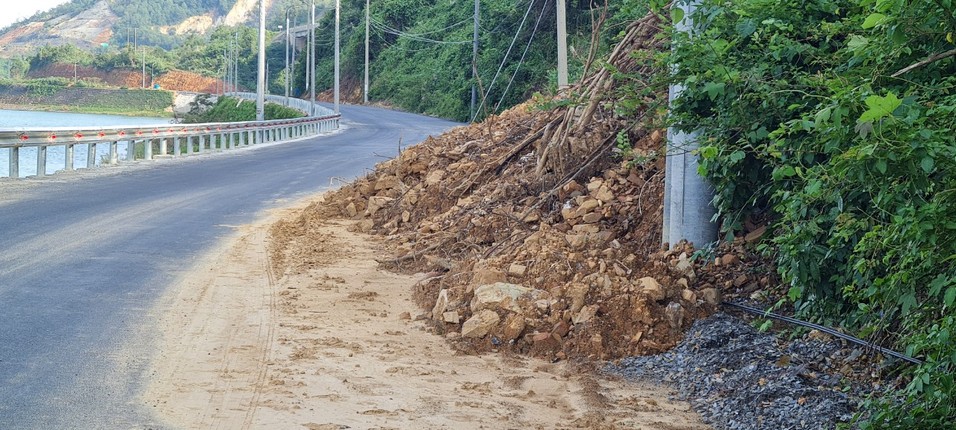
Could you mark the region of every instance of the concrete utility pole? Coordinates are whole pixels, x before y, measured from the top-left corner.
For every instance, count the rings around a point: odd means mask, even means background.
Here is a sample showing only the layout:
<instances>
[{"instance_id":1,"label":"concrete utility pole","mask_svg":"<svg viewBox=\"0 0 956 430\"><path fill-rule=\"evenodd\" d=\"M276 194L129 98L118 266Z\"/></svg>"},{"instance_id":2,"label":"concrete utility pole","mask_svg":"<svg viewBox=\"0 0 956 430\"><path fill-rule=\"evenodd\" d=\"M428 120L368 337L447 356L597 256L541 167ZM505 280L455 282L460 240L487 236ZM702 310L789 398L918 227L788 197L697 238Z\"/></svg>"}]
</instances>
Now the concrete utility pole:
<instances>
[{"instance_id":1,"label":"concrete utility pole","mask_svg":"<svg viewBox=\"0 0 956 430\"><path fill-rule=\"evenodd\" d=\"M699 248L717 239L717 224L711 221L716 212L712 204L714 189L709 182L698 174L698 157L697 153L699 132L685 133L671 127L667 132L667 151L666 158L663 231L662 241L672 246L681 240L687 240ZM675 30L693 34L695 30L692 15L699 4L700 0L692 0L687 2L675 2L673 8L681 8L684 13L684 19L675 24ZM680 85L672 85L669 91L669 99L671 103L679 97L684 88Z\"/></svg>"},{"instance_id":2,"label":"concrete utility pole","mask_svg":"<svg viewBox=\"0 0 956 430\"><path fill-rule=\"evenodd\" d=\"M292 69L290 71L291 76L290 87L290 94L293 93L295 89L294 84L294 69L296 61L296 51L295 44L296 38L293 34L292 39L293 46L291 52L291 65ZM292 22L294 28L296 25L296 21L294 16Z\"/></svg>"},{"instance_id":3,"label":"concrete utility pole","mask_svg":"<svg viewBox=\"0 0 956 430\"><path fill-rule=\"evenodd\" d=\"M308 46L307 73L307 86L310 90L310 115L314 117L315 111L314 107L315 103L315 46L315 1L312 0L312 5L310 15L309 40Z\"/></svg>"},{"instance_id":4,"label":"concrete utility pole","mask_svg":"<svg viewBox=\"0 0 956 430\"><path fill-rule=\"evenodd\" d=\"M259 33L259 47L258 70L257 90L256 109L256 115L257 121L264 121L265 84L266 63L265 52L265 25L266 17L265 0L260 0Z\"/></svg>"},{"instance_id":5,"label":"concrete utility pole","mask_svg":"<svg viewBox=\"0 0 956 430\"><path fill-rule=\"evenodd\" d=\"M234 69L233 74L233 79L234 83L233 87L235 92L239 92L238 82L239 84L239 75L238 71L239 67L239 57L240 51L239 38L239 34L238 29L235 34L235 42L233 64Z\"/></svg>"},{"instance_id":6,"label":"concrete utility pole","mask_svg":"<svg viewBox=\"0 0 956 430\"><path fill-rule=\"evenodd\" d=\"M369 55L370 23L370 12L369 8L370 0L366 0L365 43L365 57L364 80L364 92L363 103L368 105L369 99Z\"/></svg>"},{"instance_id":7,"label":"concrete utility pole","mask_svg":"<svg viewBox=\"0 0 956 430\"><path fill-rule=\"evenodd\" d=\"M290 22L288 10L286 10L286 17L285 58L284 56L285 64L285 86L284 86L286 102L286 106L290 106L290 85L289 81L290 77L289 62L290 40L291 36L291 27L289 26Z\"/></svg>"},{"instance_id":8,"label":"concrete utility pole","mask_svg":"<svg viewBox=\"0 0 956 430\"><path fill-rule=\"evenodd\" d=\"M335 30L334 53L334 110L335 114L340 114L340 30L340 0L335 0Z\"/></svg>"},{"instance_id":9,"label":"concrete utility pole","mask_svg":"<svg viewBox=\"0 0 956 430\"><path fill-rule=\"evenodd\" d=\"M477 62L478 48L479 16L480 18L479 0L475 0L474 9L474 23L473 46L473 62L472 66L473 70L473 82L471 92L471 118L476 118L475 108L476 110L477 93L476 86L478 77L477 76Z\"/></svg>"},{"instance_id":10,"label":"concrete utility pole","mask_svg":"<svg viewBox=\"0 0 956 430\"><path fill-rule=\"evenodd\" d=\"M146 51L145 47L143 47L142 52L142 88L146 88Z\"/></svg>"},{"instance_id":11,"label":"concrete utility pole","mask_svg":"<svg viewBox=\"0 0 956 430\"><path fill-rule=\"evenodd\" d=\"M557 44L558 48L557 57L557 80L558 88L562 89L567 87L569 83L568 76L567 38L566 19L566 0L557 0L556 8L557 24Z\"/></svg>"}]
</instances>

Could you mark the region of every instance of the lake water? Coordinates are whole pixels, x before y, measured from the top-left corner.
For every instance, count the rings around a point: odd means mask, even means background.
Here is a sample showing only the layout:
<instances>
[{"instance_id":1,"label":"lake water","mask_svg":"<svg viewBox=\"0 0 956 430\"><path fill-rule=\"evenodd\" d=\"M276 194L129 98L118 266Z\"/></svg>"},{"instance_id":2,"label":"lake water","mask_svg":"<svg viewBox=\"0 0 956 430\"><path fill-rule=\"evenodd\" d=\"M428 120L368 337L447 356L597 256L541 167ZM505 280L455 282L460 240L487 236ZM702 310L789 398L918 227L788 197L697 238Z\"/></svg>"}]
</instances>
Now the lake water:
<instances>
[{"instance_id":1,"label":"lake water","mask_svg":"<svg viewBox=\"0 0 956 430\"><path fill-rule=\"evenodd\" d=\"M0 110L0 129L63 127L77 126L81 127L96 126L168 124L172 120L168 118L142 117L44 112L8 110ZM20 148L19 163L20 178L36 174L36 163L37 151L35 147ZM61 146L50 146L47 152L47 163L46 170L48 174L65 169L65 148ZM74 146L74 165L77 169L86 167L87 161L87 145L83 144ZM0 177L8 177L10 149L0 149ZM97 156L96 164L100 164L103 160L101 153L108 155L108 142L97 145ZM120 160L125 158L127 142L120 142L118 148Z\"/></svg>"}]
</instances>

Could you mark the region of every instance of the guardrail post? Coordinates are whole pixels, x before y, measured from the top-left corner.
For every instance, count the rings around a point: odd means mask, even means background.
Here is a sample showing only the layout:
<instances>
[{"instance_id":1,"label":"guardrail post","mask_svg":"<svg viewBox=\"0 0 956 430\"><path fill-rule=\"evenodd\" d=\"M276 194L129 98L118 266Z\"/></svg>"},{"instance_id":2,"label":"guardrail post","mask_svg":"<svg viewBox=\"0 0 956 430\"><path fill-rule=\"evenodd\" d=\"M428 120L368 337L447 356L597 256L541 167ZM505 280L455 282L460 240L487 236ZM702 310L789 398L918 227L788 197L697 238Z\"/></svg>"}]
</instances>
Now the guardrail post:
<instances>
[{"instance_id":1,"label":"guardrail post","mask_svg":"<svg viewBox=\"0 0 956 430\"><path fill-rule=\"evenodd\" d=\"M203 135L199 135L197 136L198 140L198 148L197 153L201 153L204 152L204 140L205 140Z\"/></svg>"},{"instance_id":2,"label":"guardrail post","mask_svg":"<svg viewBox=\"0 0 956 430\"><path fill-rule=\"evenodd\" d=\"M47 145L46 147L45 145L37 147L37 175L38 177L47 175L46 174Z\"/></svg>"},{"instance_id":3,"label":"guardrail post","mask_svg":"<svg viewBox=\"0 0 956 430\"><path fill-rule=\"evenodd\" d=\"M109 164L114 165L118 163L118 141L111 141L109 145Z\"/></svg>"},{"instance_id":4,"label":"guardrail post","mask_svg":"<svg viewBox=\"0 0 956 430\"><path fill-rule=\"evenodd\" d=\"M134 140L128 140L127 143L127 160L130 161L135 161L136 141Z\"/></svg>"},{"instance_id":5,"label":"guardrail post","mask_svg":"<svg viewBox=\"0 0 956 430\"><path fill-rule=\"evenodd\" d=\"M181 144L182 138L178 137L174 137L176 138L173 138L173 157L177 157L181 155Z\"/></svg>"},{"instance_id":6,"label":"guardrail post","mask_svg":"<svg viewBox=\"0 0 956 430\"><path fill-rule=\"evenodd\" d=\"M153 158L153 148L154 140L152 139L146 139L148 140L144 140L144 159L147 160L152 160Z\"/></svg>"},{"instance_id":7,"label":"guardrail post","mask_svg":"<svg viewBox=\"0 0 956 430\"><path fill-rule=\"evenodd\" d=\"M234 143L235 134L231 132L228 135L227 149L234 149L235 147L235 141Z\"/></svg>"},{"instance_id":8,"label":"guardrail post","mask_svg":"<svg viewBox=\"0 0 956 430\"><path fill-rule=\"evenodd\" d=\"M19 147L11 147L9 153L9 177L14 178L19 178Z\"/></svg>"},{"instance_id":9,"label":"guardrail post","mask_svg":"<svg viewBox=\"0 0 956 430\"><path fill-rule=\"evenodd\" d=\"M64 158L65 164L64 168L66 171L70 171L74 170L74 144L68 144L64 146Z\"/></svg>"},{"instance_id":10,"label":"guardrail post","mask_svg":"<svg viewBox=\"0 0 956 430\"><path fill-rule=\"evenodd\" d=\"M159 151L159 155L163 156L167 155L168 150L167 145L167 139L165 138L161 138L160 140Z\"/></svg>"},{"instance_id":11,"label":"guardrail post","mask_svg":"<svg viewBox=\"0 0 956 430\"><path fill-rule=\"evenodd\" d=\"M96 158L96 142L92 142L87 145L87 164L86 168L91 169L95 168L96 164L95 162Z\"/></svg>"}]
</instances>

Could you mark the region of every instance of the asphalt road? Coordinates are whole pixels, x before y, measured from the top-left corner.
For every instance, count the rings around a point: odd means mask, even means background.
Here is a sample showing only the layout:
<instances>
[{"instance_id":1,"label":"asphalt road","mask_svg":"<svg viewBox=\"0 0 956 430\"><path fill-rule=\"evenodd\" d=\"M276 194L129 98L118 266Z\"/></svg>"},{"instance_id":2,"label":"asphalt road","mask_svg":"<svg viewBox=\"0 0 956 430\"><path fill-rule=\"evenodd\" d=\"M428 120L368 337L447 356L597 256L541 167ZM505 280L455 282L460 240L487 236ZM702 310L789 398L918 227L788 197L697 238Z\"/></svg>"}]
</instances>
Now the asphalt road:
<instances>
[{"instance_id":1,"label":"asphalt road","mask_svg":"<svg viewBox=\"0 0 956 430\"><path fill-rule=\"evenodd\" d=\"M447 121L372 108L343 106L343 131L306 140L176 160L165 160L97 173L64 175L22 182L0 181L0 429L106 428L114 429L163 427L138 400L150 358L155 352L153 318L148 312L170 283L191 266L195 259L232 231L231 226L248 223L264 210L330 187L330 178L355 178L379 161L396 154L399 145L408 146L457 124Z\"/></svg>"}]
</instances>

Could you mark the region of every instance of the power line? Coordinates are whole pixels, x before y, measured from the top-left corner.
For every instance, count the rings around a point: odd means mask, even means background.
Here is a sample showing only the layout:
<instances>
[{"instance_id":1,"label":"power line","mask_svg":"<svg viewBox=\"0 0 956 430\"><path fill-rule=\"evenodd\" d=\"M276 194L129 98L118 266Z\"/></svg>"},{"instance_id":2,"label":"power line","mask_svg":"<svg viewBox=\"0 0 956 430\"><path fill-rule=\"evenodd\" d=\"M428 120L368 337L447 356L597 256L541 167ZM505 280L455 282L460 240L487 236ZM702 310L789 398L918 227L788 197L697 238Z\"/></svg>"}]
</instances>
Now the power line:
<instances>
[{"instance_id":1,"label":"power line","mask_svg":"<svg viewBox=\"0 0 956 430\"><path fill-rule=\"evenodd\" d=\"M490 93L511 52L518 37L536 0L532 0L529 5L515 34L508 49L505 54L488 88L483 96L480 104L473 114L471 122L474 122L485 103L487 97Z\"/></svg>"},{"instance_id":2,"label":"power line","mask_svg":"<svg viewBox=\"0 0 956 430\"><path fill-rule=\"evenodd\" d=\"M548 5L545 1L542 6L541 12L539 14L532 32L525 49L521 57L509 82L500 99L492 112L498 112L500 107L512 85L521 66L531 46L535 36Z\"/></svg>"}]
</instances>

